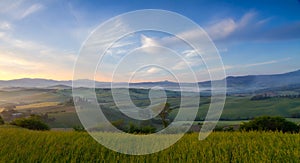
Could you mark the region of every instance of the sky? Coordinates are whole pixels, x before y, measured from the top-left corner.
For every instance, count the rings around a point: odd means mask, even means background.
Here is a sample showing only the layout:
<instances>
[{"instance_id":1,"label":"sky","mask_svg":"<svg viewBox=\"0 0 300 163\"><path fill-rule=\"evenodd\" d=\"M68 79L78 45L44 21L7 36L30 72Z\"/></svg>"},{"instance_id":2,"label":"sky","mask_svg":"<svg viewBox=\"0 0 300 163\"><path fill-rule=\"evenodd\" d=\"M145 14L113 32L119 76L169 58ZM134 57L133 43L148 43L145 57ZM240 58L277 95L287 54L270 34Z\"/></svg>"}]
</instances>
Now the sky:
<instances>
[{"instance_id":1,"label":"sky","mask_svg":"<svg viewBox=\"0 0 300 163\"><path fill-rule=\"evenodd\" d=\"M40 1L28 0L1 0L0 8L0 80L7 80L23 78L40 78L60 80L73 80L74 65L84 43L95 29L102 23L114 17L127 12L144 9L161 9L175 12L184 16L201 26L212 40L218 50L223 63L227 76L233 76L283 73L300 69L300 4L299 0L273 1L236 1L232 0L218 1L193 1L173 0L151 1L141 1L137 0L127 1L109 1L49 0ZM196 74L196 80L200 81L209 80L205 66L199 56L188 46L165 40L177 39L172 35L156 31L140 31L124 37L112 46L107 52L96 71L95 79L99 81L126 81L130 80L135 82L148 81L176 80L175 76L182 79L186 82L192 81L193 73ZM165 45L173 51L161 48L152 48L149 53L149 46ZM150 60L158 64L146 67L140 66ZM192 72L182 62L180 56L184 58L187 65L191 67ZM174 71L173 77L169 71L164 70L164 66ZM120 27L126 27L126 21L120 21ZM192 30L185 35L197 36ZM179 58L174 56L173 52L179 53ZM119 66L123 66L116 72L115 68ZM114 71L116 75L112 76ZM128 55L131 50L132 54Z\"/></svg>"}]
</instances>

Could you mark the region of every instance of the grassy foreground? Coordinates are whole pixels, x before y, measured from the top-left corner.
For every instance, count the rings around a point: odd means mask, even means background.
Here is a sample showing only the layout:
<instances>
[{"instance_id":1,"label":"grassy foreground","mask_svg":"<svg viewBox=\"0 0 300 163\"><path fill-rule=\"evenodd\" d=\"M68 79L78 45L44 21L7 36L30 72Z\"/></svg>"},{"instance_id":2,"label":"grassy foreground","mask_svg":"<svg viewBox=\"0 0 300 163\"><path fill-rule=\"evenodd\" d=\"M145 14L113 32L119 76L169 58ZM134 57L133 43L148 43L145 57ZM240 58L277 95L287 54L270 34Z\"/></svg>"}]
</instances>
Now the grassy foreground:
<instances>
[{"instance_id":1,"label":"grassy foreground","mask_svg":"<svg viewBox=\"0 0 300 163\"><path fill-rule=\"evenodd\" d=\"M300 134L290 134L262 132L251 132L247 133L235 132L220 133L222 132L212 133L205 141L198 141L198 134L187 134L178 142L166 150L153 154L141 156L131 156L118 153L105 148L92 139L87 133L70 132L50 131L43 132L39 131L30 131L25 129L13 128L0 128L0 162L80 162L169 162L262 162L298 162L300 159Z\"/></svg>"}]
</instances>

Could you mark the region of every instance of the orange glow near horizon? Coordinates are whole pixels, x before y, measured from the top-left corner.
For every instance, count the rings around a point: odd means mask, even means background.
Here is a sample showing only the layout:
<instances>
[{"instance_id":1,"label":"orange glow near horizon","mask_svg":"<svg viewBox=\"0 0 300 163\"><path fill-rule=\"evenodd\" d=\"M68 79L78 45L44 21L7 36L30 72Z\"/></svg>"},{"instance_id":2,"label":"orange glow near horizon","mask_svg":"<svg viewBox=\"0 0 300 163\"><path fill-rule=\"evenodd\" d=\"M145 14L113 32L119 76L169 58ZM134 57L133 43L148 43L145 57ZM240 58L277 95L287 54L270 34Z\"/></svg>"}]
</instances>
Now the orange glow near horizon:
<instances>
[{"instance_id":1,"label":"orange glow near horizon","mask_svg":"<svg viewBox=\"0 0 300 163\"><path fill-rule=\"evenodd\" d=\"M50 75L48 74L9 74L4 72L0 72L0 80L12 80L26 78L30 78L35 79L37 78L41 79L58 80L62 81L63 80L73 80L73 74L59 74L61 75L55 74ZM103 82L111 82L113 81L109 78L101 76L103 77L100 77L99 76L95 78L96 81ZM163 79L159 80L159 79L151 81L147 80L137 79L129 82L136 82L134 83L143 82L149 82L166 81ZM129 81L125 81L119 80L121 81L114 81L117 82L127 82ZM170 81L169 79L168 81ZM172 80L171 82L173 82Z\"/></svg>"},{"instance_id":2,"label":"orange glow near horizon","mask_svg":"<svg viewBox=\"0 0 300 163\"><path fill-rule=\"evenodd\" d=\"M33 78L31 79L38 78L44 79L61 80L73 80L73 75L72 73L60 74L25 74L17 74L7 73L2 71L1 73L0 71L0 80L12 80L26 78ZM101 77L97 76L95 79L96 81L105 82L110 82L112 81L111 78L106 77L102 76ZM140 80L135 80L131 82L146 82L148 81ZM115 81L118 82L127 82L125 81Z\"/></svg>"}]
</instances>

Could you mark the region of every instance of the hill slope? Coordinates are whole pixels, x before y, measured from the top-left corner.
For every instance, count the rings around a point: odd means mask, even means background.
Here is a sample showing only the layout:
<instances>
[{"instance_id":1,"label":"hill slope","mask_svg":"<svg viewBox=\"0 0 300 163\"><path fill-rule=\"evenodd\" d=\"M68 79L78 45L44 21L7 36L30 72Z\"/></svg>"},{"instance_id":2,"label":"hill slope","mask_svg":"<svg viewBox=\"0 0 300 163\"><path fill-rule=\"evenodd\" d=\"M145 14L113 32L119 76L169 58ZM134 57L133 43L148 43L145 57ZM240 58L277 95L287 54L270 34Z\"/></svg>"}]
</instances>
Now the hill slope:
<instances>
[{"instance_id":1,"label":"hill slope","mask_svg":"<svg viewBox=\"0 0 300 163\"><path fill-rule=\"evenodd\" d=\"M236 93L243 92L251 92L263 89L277 88L282 87L286 88L290 86L300 86L300 70L296 71L282 74L264 75L259 75L237 76L230 76L226 78L228 90L230 92ZM67 85L68 87L72 86L72 80L65 81L61 81L45 79L35 79L25 78L23 79L10 80L6 81L0 80L0 88L15 87L33 87L46 88L58 86L62 87ZM167 81L162 81L160 82L149 82L133 83L129 83L129 86L135 88L151 88L157 86L163 87L163 88L171 90L180 90L179 83ZM108 82L100 82L96 81L94 85L98 88L109 88L112 84ZM204 82L199 82L198 84L200 88L204 89L209 90L211 83L209 80ZM183 86L185 91L190 91L192 87L192 83L181 83L180 85ZM77 82L84 86L89 85L86 83L94 83L90 80L78 80ZM128 86L128 83L114 83L115 86L119 88L123 88Z\"/></svg>"}]
</instances>

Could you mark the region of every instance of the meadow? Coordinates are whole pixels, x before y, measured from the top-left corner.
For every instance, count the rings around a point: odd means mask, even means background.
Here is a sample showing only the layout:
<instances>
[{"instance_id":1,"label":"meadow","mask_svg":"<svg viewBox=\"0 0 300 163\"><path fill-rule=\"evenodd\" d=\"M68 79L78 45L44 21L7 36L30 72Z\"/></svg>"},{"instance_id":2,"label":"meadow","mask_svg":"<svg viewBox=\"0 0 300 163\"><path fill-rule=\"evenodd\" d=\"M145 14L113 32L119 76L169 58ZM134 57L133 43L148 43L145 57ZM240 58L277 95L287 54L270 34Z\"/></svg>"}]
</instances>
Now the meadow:
<instances>
[{"instance_id":1,"label":"meadow","mask_svg":"<svg viewBox=\"0 0 300 163\"><path fill-rule=\"evenodd\" d=\"M198 133L187 134L175 144L169 148L160 152L148 155L136 156L121 154L110 150L99 144L85 132L63 131L31 131L26 129L16 128L9 126L2 126L0 129L0 162L90 162L179 162L267 162L299 162L300 158L300 135L276 132L215 132L202 141L198 141Z\"/></svg>"}]
</instances>

